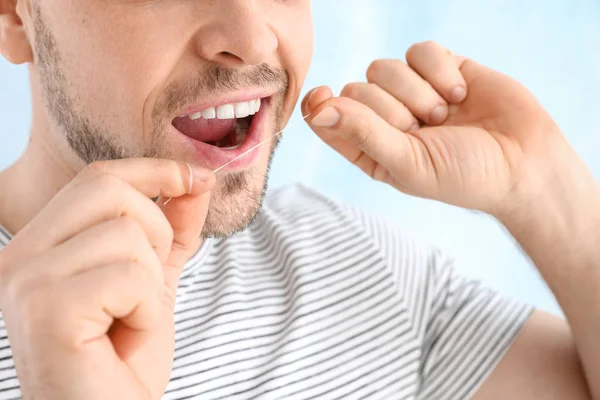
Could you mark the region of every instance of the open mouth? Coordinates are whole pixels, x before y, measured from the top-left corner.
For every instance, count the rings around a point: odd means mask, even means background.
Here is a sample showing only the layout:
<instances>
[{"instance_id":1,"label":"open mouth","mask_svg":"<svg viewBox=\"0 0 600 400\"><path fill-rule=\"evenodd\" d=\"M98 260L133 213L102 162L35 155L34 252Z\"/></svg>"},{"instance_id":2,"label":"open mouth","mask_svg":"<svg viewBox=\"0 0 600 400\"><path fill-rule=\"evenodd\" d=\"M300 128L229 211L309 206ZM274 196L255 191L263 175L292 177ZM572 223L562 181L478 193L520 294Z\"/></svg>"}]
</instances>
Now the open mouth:
<instances>
[{"instance_id":1,"label":"open mouth","mask_svg":"<svg viewBox=\"0 0 600 400\"><path fill-rule=\"evenodd\" d=\"M252 122L255 116L259 111L261 106L261 99L255 99L249 101L231 104L227 104L209 108L189 115L183 115L176 118L172 121L172 125L180 132L194 140L225 150L234 150L240 147L244 142L248 136Z\"/></svg>"}]
</instances>

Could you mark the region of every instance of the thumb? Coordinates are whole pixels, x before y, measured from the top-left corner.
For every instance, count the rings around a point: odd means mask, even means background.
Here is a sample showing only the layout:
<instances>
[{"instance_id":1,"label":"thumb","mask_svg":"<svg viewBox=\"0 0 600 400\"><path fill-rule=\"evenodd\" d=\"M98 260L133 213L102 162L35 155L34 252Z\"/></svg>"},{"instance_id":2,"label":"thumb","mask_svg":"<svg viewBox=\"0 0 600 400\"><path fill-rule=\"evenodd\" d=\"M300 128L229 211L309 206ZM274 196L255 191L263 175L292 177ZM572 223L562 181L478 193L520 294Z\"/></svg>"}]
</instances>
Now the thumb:
<instances>
[{"instance_id":1,"label":"thumb","mask_svg":"<svg viewBox=\"0 0 600 400\"><path fill-rule=\"evenodd\" d=\"M388 174L393 176L395 180L405 180L414 176L415 170L415 149L424 146L419 139L392 126L369 107L364 104L352 99L344 97L334 97L329 88L321 87L308 94L303 103L304 112L311 115L306 119L309 125L317 135L331 147L374 179L381 180L386 180Z\"/></svg>"},{"instance_id":2,"label":"thumb","mask_svg":"<svg viewBox=\"0 0 600 400\"><path fill-rule=\"evenodd\" d=\"M208 211L211 195L211 190L215 182L214 178L209 181L201 193L197 194L190 194L174 198L170 201L166 202L162 198L158 200L162 210L173 229L173 242L166 262L164 266L164 271L166 284L174 291L177 289L179 278L185 264L189 259L198 249L202 242L201 237Z\"/></svg>"}]
</instances>

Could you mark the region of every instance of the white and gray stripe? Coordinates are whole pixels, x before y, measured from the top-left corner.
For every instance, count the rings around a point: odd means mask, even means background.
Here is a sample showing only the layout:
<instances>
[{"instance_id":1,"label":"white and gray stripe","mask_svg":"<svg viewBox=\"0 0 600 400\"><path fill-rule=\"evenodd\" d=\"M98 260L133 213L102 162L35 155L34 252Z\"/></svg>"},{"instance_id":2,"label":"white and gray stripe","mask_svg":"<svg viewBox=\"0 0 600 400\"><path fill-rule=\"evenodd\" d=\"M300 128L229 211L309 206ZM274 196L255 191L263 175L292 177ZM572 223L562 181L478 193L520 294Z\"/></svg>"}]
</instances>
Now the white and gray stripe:
<instances>
[{"instance_id":1,"label":"white and gray stripe","mask_svg":"<svg viewBox=\"0 0 600 400\"><path fill-rule=\"evenodd\" d=\"M419 244L390 224L345 206L340 206L301 185L275 192L269 196L259 217L245 232L223 240L208 240L186 266L181 278L175 315L176 327L175 359L170 383L164 396L164 400L209 399L426 399L454 400L469 398L498 363L531 312L530 308L504 298L477 283L456 275L451 262L438 251ZM0 319L0 400L21 398L4 325ZM0 227L0 248L8 242L10 234Z\"/></svg>"}]
</instances>

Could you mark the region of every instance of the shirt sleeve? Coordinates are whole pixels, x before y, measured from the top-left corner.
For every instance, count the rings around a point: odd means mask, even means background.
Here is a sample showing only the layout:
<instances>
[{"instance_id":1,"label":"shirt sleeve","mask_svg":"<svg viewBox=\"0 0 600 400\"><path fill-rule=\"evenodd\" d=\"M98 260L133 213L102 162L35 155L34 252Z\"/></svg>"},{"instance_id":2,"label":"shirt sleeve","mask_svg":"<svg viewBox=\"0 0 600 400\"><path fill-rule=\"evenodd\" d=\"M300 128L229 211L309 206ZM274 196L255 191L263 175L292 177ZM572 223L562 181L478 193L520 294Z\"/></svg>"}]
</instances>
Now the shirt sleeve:
<instances>
[{"instance_id":1,"label":"shirt sleeve","mask_svg":"<svg viewBox=\"0 0 600 400\"><path fill-rule=\"evenodd\" d=\"M461 400L471 398L500 361L533 311L532 307L504 297L477 281L460 275L456 270L452 259L439 250L421 243L388 222L353 209L347 208L353 217L369 235L379 248L393 275L398 289L405 301L415 334L421 346L421 356L419 370L420 382L417 400Z\"/></svg>"}]
</instances>

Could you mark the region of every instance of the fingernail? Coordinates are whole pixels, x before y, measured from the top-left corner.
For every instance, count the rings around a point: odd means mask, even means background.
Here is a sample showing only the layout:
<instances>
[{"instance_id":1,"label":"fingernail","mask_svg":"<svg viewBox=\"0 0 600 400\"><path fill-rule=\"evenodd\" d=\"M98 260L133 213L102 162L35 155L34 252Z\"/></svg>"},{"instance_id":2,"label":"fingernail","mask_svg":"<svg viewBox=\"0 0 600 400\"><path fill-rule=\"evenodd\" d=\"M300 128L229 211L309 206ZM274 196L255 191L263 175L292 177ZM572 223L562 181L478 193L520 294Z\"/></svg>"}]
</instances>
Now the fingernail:
<instances>
[{"instance_id":1,"label":"fingernail","mask_svg":"<svg viewBox=\"0 0 600 400\"><path fill-rule=\"evenodd\" d=\"M203 181L207 181L211 179L214 175L213 171L210 170L202 167L191 164L189 164L193 172L194 178L196 180Z\"/></svg>"},{"instance_id":2,"label":"fingernail","mask_svg":"<svg viewBox=\"0 0 600 400\"><path fill-rule=\"evenodd\" d=\"M459 86L455 88L454 88L451 94L450 99L453 103L459 103L463 101L466 97L467 93L465 88L460 86Z\"/></svg>"},{"instance_id":3,"label":"fingernail","mask_svg":"<svg viewBox=\"0 0 600 400\"><path fill-rule=\"evenodd\" d=\"M336 125L339 121L341 117L338 111L333 107L327 107L318 114L312 119L310 123L315 126L320 127L332 127Z\"/></svg>"},{"instance_id":4,"label":"fingernail","mask_svg":"<svg viewBox=\"0 0 600 400\"><path fill-rule=\"evenodd\" d=\"M448 107L444 105L440 105L435 108L431 114L430 119L430 124L435 125L442 123L447 117L448 111Z\"/></svg>"},{"instance_id":5,"label":"fingernail","mask_svg":"<svg viewBox=\"0 0 600 400\"><path fill-rule=\"evenodd\" d=\"M320 89L320 87L313 89L310 93L307 100L306 104L308 109L310 110L312 109L311 105L311 101L315 93L317 93Z\"/></svg>"}]
</instances>

